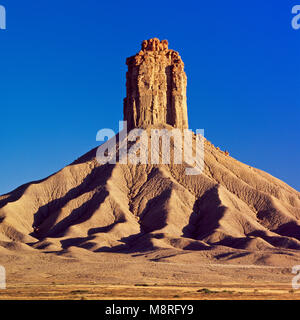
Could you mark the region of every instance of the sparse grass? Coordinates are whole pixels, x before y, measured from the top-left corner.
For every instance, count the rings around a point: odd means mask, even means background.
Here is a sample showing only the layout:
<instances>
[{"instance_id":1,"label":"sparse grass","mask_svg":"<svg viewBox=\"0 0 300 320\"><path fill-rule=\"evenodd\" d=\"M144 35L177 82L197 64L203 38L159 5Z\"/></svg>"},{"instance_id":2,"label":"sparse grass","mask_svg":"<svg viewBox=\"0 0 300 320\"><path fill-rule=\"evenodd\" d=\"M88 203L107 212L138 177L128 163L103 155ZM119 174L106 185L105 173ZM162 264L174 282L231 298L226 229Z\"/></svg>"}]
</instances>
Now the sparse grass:
<instances>
[{"instance_id":1,"label":"sparse grass","mask_svg":"<svg viewBox=\"0 0 300 320\"><path fill-rule=\"evenodd\" d=\"M292 288L290 291L289 289L289 293L293 294L295 292Z\"/></svg>"},{"instance_id":2,"label":"sparse grass","mask_svg":"<svg viewBox=\"0 0 300 320\"><path fill-rule=\"evenodd\" d=\"M235 292L233 291L227 290L223 290L222 293L234 294L233 293Z\"/></svg>"},{"instance_id":3,"label":"sparse grass","mask_svg":"<svg viewBox=\"0 0 300 320\"><path fill-rule=\"evenodd\" d=\"M71 294L80 294L89 293L89 291L87 290L74 290L69 293Z\"/></svg>"},{"instance_id":4,"label":"sparse grass","mask_svg":"<svg viewBox=\"0 0 300 320\"><path fill-rule=\"evenodd\" d=\"M210 294L222 293L229 294L233 294L234 292L235 291L227 290L217 291L211 290L207 288L203 288L196 291L199 293Z\"/></svg>"},{"instance_id":5,"label":"sparse grass","mask_svg":"<svg viewBox=\"0 0 300 320\"><path fill-rule=\"evenodd\" d=\"M204 288L197 290L197 292L207 294L218 293L218 291L214 291L207 288Z\"/></svg>"},{"instance_id":6,"label":"sparse grass","mask_svg":"<svg viewBox=\"0 0 300 320\"><path fill-rule=\"evenodd\" d=\"M34 299L45 299L50 300L54 299L73 300L93 300L106 299L110 300L119 298L126 299L168 299L178 300L183 298L188 300L193 299L205 300L210 299L218 299L233 300L242 298L244 300L265 300L269 299L284 300L288 299L299 300L300 294L300 290L294 290L289 286L275 286L272 289L268 284L259 288L259 293L254 294L254 290L258 291L256 288L248 286L244 288L244 292L231 286L225 287L201 287L201 285L195 286L197 284L190 286L186 285L182 286L160 285L156 287L149 283L147 286L121 285L107 285L94 287L94 285L59 285L59 287L55 287L51 285L37 286L38 285L27 286L24 284L18 286L10 287L6 290L0 290L0 300L23 299L29 300Z\"/></svg>"}]
</instances>

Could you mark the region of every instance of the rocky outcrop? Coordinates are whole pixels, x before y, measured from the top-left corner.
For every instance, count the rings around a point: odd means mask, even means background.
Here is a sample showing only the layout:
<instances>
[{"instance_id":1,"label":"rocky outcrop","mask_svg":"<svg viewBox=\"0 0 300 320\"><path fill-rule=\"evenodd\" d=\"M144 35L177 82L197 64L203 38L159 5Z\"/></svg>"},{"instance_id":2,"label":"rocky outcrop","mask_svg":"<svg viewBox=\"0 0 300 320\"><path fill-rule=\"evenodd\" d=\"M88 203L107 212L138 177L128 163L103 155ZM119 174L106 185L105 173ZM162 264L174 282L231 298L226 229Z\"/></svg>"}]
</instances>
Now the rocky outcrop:
<instances>
[{"instance_id":1,"label":"rocky outcrop","mask_svg":"<svg viewBox=\"0 0 300 320\"><path fill-rule=\"evenodd\" d=\"M141 51L137 54L127 59L128 70L126 77L127 96L124 100L124 120L127 120L129 129L137 127L146 127L150 125L167 124L180 129L188 128L186 93L187 78L184 69L184 65L178 52L168 49L168 40L151 39L143 41Z\"/></svg>"}]
</instances>

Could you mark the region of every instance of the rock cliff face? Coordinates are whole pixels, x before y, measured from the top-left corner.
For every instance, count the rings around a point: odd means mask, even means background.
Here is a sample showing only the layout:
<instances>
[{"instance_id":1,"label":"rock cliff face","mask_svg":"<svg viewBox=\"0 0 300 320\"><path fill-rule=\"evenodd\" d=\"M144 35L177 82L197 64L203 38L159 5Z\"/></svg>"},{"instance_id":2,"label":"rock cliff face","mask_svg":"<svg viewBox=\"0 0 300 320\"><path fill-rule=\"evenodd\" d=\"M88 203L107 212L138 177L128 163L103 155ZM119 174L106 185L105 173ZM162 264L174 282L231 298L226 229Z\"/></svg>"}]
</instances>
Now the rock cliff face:
<instances>
[{"instance_id":1,"label":"rock cliff face","mask_svg":"<svg viewBox=\"0 0 300 320\"><path fill-rule=\"evenodd\" d=\"M167 124L177 128L183 129L188 128L186 93L187 78L184 69L184 65L177 51L168 49L168 40L151 39L143 41L141 51L137 54L127 59L128 70L126 77L127 96L124 100L124 120L127 120L129 129L137 127L147 127L148 125Z\"/></svg>"}]
</instances>

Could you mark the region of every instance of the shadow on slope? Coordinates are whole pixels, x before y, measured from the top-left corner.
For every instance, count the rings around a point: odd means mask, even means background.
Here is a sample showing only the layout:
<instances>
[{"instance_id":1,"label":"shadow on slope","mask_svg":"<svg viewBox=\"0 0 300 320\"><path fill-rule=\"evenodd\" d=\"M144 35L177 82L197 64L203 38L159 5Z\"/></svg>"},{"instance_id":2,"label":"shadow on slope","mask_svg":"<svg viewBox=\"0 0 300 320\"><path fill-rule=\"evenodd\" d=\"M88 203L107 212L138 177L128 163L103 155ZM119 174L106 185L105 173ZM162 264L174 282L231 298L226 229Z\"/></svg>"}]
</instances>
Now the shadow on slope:
<instances>
[{"instance_id":1,"label":"shadow on slope","mask_svg":"<svg viewBox=\"0 0 300 320\"><path fill-rule=\"evenodd\" d=\"M83 221L93 214L94 209L104 200L108 193L104 188L96 191L91 199L78 208L73 210L71 214L56 225L55 224L62 208L70 201L85 193L91 192L100 187L105 185L106 181L110 178L114 167L114 165L107 164L102 166L94 168L90 174L86 177L80 185L68 191L66 195L61 198L54 200L39 208L39 209L34 215L34 222L33 226L36 231L30 235L40 239L50 235L54 236L58 236L58 232L61 232L72 224L79 223ZM89 214L84 219L83 214L89 211Z\"/></svg>"}]
</instances>

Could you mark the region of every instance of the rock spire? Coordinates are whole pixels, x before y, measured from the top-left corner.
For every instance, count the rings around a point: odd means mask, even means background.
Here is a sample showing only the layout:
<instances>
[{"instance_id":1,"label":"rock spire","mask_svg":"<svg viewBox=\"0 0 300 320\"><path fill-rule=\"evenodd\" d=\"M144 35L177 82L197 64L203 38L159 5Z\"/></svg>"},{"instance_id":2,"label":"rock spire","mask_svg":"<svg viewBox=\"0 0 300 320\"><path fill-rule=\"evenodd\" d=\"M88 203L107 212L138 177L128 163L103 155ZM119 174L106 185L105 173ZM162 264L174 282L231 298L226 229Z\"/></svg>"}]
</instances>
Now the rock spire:
<instances>
[{"instance_id":1,"label":"rock spire","mask_svg":"<svg viewBox=\"0 0 300 320\"><path fill-rule=\"evenodd\" d=\"M126 81L127 95L124 101L124 120L127 120L129 129L137 127L146 127L150 125L164 124L168 124L174 127L182 129L188 128L186 93L187 78L184 69L184 65L178 52L168 49L168 41L155 38L142 41L142 47L139 53L134 56L127 58L128 71L126 75Z\"/></svg>"}]
</instances>

